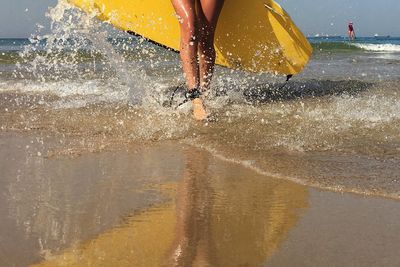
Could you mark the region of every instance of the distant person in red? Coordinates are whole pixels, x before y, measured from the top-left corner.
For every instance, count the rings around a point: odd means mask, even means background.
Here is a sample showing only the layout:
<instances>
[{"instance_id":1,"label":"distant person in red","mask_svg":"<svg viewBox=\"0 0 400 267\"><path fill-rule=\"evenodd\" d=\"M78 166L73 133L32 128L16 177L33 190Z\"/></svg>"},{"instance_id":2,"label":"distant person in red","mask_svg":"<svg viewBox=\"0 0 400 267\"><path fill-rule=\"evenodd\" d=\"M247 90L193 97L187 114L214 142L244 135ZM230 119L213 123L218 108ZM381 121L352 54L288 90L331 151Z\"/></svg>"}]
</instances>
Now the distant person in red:
<instances>
[{"instance_id":1,"label":"distant person in red","mask_svg":"<svg viewBox=\"0 0 400 267\"><path fill-rule=\"evenodd\" d=\"M353 22L350 22L348 25L348 35L350 40L352 40L356 39L356 37L354 29Z\"/></svg>"}]
</instances>

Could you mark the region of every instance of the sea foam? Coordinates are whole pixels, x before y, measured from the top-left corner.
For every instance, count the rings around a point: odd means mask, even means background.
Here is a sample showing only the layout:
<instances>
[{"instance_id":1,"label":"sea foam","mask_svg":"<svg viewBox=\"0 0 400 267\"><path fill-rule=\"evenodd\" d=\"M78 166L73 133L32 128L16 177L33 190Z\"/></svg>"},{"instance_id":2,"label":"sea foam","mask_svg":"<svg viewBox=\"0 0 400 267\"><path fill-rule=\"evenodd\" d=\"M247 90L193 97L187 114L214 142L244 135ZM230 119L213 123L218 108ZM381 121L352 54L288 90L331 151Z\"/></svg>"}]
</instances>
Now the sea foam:
<instances>
[{"instance_id":1,"label":"sea foam","mask_svg":"<svg viewBox=\"0 0 400 267\"><path fill-rule=\"evenodd\" d=\"M353 45L357 47L368 51L383 52L400 52L400 45L392 44L367 44L355 43L351 45Z\"/></svg>"}]
</instances>

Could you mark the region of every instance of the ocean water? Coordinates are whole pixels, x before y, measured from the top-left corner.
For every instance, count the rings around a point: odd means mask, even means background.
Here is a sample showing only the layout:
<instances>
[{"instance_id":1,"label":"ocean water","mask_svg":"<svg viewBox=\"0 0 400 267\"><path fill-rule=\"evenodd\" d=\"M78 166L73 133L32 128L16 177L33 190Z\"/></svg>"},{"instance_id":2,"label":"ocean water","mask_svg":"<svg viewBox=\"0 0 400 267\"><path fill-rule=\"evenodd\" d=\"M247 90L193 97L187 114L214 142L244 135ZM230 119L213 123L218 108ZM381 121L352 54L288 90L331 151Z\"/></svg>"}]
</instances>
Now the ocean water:
<instances>
[{"instance_id":1,"label":"ocean water","mask_svg":"<svg viewBox=\"0 0 400 267\"><path fill-rule=\"evenodd\" d=\"M219 158L240 164L264 174L266 179L271 176L325 189L400 198L400 38L360 38L352 42L343 37L325 38L310 38L314 51L313 58L303 72L295 77L281 90L285 77L268 74L253 74L217 67L210 94L205 102L216 118L216 123L194 123L190 117L190 104L177 109L167 105L172 89L184 82L178 54L115 30L61 1L47 13L52 21L51 33L42 34L40 29L32 39L0 39L0 62L1 130L48 131L64 135L78 135L85 139L103 136L100 148L107 147L106 143L174 139L206 149Z\"/></svg>"}]
</instances>

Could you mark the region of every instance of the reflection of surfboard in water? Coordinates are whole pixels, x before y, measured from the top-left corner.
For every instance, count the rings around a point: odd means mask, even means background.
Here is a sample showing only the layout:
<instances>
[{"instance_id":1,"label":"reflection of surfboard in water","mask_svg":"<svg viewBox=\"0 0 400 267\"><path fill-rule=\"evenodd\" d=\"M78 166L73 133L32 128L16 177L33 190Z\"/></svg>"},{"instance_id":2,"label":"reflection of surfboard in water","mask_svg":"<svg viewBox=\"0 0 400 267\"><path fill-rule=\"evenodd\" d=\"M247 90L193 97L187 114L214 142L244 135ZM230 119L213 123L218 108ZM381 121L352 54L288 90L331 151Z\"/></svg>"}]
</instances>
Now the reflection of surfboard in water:
<instances>
[{"instance_id":1,"label":"reflection of surfboard in water","mask_svg":"<svg viewBox=\"0 0 400 267\"><path fill-rule=\"evenodd\" d=\"M155 205L151 207L126 218L123 224L107 231L91 239L66 249L31 267L43 267L114 266L144 267L159 266L183 266L178 264L167 263L166 259L172 254L176 257L189 257L195 250L199 232L208 235L207 242L202 245L209 248L210 255L204 254L202 258L209 258L209 265L199 264L193 266L262 266L267 260L279 247L286 238L292 227L297 223L299 216L299 209L307 207L307 189L299 185L282 181L273 182L267 186L258 176L245 176L241 178L233 176L229 174L218 174L210 185L204 184L202 175L195 183L196 178L185 176L189 189L183 194L190 197L187 207L189 209L186 214L189 218L184 226L182 222L178 224L178 217L183 218L182 206L180 212L174 200L167 203ZM179 244L176 240L179 232L184 232L188 230L178 230L178 227L190 229L189 239L185 239L189 245L189 249L173 250ZM175 186L167 187L175 198L174 194L179 192ZM205 225L209 226L209 232L204 233L200 231ZM210 195L213 191L218 198L203 198ZM245 174L252 173L246 170Z\"/></svg>"},{"instance_id":2,"label":"reflection of surfboard in water","mask_svg":"<svg viewBox=\"0 0 400 267\"><path fill-rule=\"evenodd\" d=\"M272 0L251 0L247 1L239 0L226 0L221 15L217 28L215 44L218 64L231 68L255 72L274 72L284 74L295 74L301 71L308 61L313 50L307 40L292 21L286 12L276 3ZM96 12L99 19L106 21L118 28L144 37L154 42L175 50L179 50L179 24L170 0L153 0L149 1L143 0L68 0L72 3L87 12Z\"/></svg>"}]
</instances>

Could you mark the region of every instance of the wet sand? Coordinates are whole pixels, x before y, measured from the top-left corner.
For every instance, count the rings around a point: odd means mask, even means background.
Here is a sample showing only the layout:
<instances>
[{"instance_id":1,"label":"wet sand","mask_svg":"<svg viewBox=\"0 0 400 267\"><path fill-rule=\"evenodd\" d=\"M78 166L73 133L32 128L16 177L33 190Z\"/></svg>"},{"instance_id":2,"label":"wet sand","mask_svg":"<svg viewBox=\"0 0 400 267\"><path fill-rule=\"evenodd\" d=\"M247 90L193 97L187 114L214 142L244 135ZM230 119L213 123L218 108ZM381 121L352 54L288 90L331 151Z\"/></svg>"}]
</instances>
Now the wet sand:
<instances>
[{"instance_id":1,"label":"wet sand","mask_svg":"<svg viewBox=\"0 0 400 267\"><path fill-rule=\"evenodd\" d=\"M227 107L214 109L217 122L207 124L194 122L188 113L167 108L138 106L121 103L90 102L92 97L73 96L62 97L49 93L42 94L13 92L0 92L0 127L1 131L35 132L61 139L66 145L65 149L54 149L50 153L57 155L79 156L84 151L95 152L113 150L128 147L133 143L150 143L171 140L189 144L207 150L225 160L238 163L266 176L293 181L300 184L340 192L350 192L366 195L400 199L400 157L399 120L389 118L398 111L394 110L381 114L384 122L377 124L378 116L371 119L371 123L360 124L360 120L347 120L346 116L351 110L336 114L331 119L328 106L336 106L335 100L323 99L311 99L299 101L286 101L257 106L247 105L231 105ZM359 107L358 99L345 104ZM374 104L368 101L362 104L363 110ZM372 111L366 114L379 115ZM354 116L358 118L359 114L355 112ZM369 117L360 119L365 121Z\"/></svg>"},{"instance_id":2,"label":"wet sand","mask_svg":"<svg viewBox=\"0 0 400 267\"><path fill-rule=\"evenodd\" d=\"M262 175L239 164L224 161L208 152L176 141L132 142L113 149L92 151L85 145L77 148L82 139L32 131L27 132L3 131L0 136L0 215L2 219L0 225L0 266L230 266L398 266L400 262L398 253L400 209L399 201L321 191L291 182Z\"/></svg>"}]
</instances>

